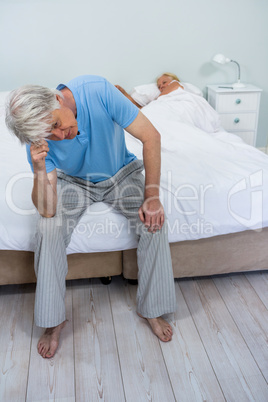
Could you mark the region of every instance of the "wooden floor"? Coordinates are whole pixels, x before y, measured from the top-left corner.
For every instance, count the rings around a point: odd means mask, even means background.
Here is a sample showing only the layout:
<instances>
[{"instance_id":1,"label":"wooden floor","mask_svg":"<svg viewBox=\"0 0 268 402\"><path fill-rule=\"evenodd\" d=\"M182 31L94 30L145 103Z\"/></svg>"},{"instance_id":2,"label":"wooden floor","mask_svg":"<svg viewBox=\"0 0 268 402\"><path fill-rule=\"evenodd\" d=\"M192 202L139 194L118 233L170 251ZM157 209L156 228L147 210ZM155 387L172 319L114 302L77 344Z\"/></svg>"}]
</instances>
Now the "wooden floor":
<instances>
[{"instance_id":1,"label":"wooden floor","mask_svg":"<svg viewBox=\"0 0 268 402\"><path fill-rule=\"evenodd\" d=\"M58 353L50 360L42 359L37 352L36 345L42 331L33 324L34 296L35 285L0 286L0 314L1 320L0 343L0 402L39 401L83 402L96 401L158 401L162 402L179 401L263 401L268 402L268 271L204 278L176 280L177 313L168 317L172 324L174 333L173 340L168 343L158 342L145 321L136 315L135 298L137 287L129 284L121 277L115 277L109 286L102 285L99 280L88 280L70 281L67 285L66 303L68 322L63 331Z\"/></svg>"}]
</instances>

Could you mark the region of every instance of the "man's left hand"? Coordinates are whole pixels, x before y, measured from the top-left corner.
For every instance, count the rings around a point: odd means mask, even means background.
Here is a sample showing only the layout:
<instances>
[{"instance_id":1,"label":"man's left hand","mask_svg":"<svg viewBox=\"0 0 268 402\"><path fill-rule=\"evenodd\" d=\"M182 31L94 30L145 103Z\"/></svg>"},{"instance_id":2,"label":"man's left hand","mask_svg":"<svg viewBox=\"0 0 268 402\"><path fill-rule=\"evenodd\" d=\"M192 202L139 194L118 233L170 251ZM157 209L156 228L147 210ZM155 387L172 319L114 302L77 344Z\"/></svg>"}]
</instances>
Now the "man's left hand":
<instances>
[{"instance_id":1,"label":"man's left hand","mask_svg":"<svg viewBox=\"0 0 268 402\"><path fill-rule=\"evenodd\" d=\"M164 221L165 217L164 216L164 210L162 205L158 197L153 197L146 199L142 205L139 209L139 216L141 220L148 229L149 232L154 233L162 228Z\"/></svg>"}]
</instances>

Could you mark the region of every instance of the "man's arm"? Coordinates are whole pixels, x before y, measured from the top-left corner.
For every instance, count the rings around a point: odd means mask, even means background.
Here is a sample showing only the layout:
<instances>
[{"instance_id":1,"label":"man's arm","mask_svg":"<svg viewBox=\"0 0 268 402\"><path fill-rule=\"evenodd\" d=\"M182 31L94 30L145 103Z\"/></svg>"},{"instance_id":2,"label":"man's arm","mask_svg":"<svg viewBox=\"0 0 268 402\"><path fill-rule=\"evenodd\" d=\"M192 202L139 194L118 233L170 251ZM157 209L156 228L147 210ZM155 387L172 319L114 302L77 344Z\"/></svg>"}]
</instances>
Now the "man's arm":
<instances>
[{"instance_id":1,"label":"man's arm","mask_svg":"<svg viewBox=\"0 0 268 402\"><path fill-rule=\"evenodd\" d=\"M149 231L154 232L158 229L161 229L164 222L164 212L163 207L159 199L159 190L161 166L161 138L159 133L147 118L140 112L136 118L125 130L131 134L143 143L143 158L145 170L145 185L144 202L139 211L140 220L145 224Z\"/></svg>"},{"instance_id":2,"label":"man's arm","mask_svg":"<svg viewBox=\"0 0 268 402\"><path fill-rule=\"evenodd\" d=\"M57 176L56 169L49 173L46 172L45 159L49 150L47 141L43 140L37 145L32 144L30 148L31 156L34 172L34 181L32 193L32 199L35 206L40 214L41 215L47 218L53 217L56 213L57 201Z\"/></svg>"}]
</instances>

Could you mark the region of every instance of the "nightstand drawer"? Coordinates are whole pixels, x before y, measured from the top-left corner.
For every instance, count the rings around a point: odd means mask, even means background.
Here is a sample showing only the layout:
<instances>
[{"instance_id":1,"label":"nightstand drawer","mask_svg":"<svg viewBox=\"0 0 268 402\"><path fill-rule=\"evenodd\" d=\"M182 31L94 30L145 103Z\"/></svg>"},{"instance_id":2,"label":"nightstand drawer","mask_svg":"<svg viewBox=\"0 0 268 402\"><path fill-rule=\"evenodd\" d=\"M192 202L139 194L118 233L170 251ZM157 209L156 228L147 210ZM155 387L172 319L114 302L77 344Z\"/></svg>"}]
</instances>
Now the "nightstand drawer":
<instances>
[{"instance_id":1,"label":"nightstand drawer","mask_svg":"<svg viewBox=\"0 0 268 402\"><path fill-rule=\"evenodd\" d=\"M215 84L213 85L208 85L208 101L213 108L218 112L220 117L222 126L225 130L233 133L242 138L247 143L255 146L256 142L258 121L260 100L262 89L250 84L246 84L245 86L235 88L231 88L227 85L221 84Z\"/></svg>"},{"instance_id":2,"label":"nightstand drawer","mask_svg":"<svg viewBox=\"0 0 268 402\"><path fill-rule=\"evenodd\" d=\"M238 130L240 131L251 130L255 130L256 126L257 113L253 113L243 114L235 113L237 114L220 114L220 117L222 125L227 131L234 131Z\"/></svg>"},{"instance_id":3,"label":"nightstand drawer","mask_svg":"<svg viewBox=\"0 0 268 402\"><path fill-rule=\"evenodd\" d=\"M253 111L257 110L259 94L257 93L237 93L235 94L221 94L218 99L217 110L219 113L232 112L249 111Z\"/></svg>"}]
</instances>

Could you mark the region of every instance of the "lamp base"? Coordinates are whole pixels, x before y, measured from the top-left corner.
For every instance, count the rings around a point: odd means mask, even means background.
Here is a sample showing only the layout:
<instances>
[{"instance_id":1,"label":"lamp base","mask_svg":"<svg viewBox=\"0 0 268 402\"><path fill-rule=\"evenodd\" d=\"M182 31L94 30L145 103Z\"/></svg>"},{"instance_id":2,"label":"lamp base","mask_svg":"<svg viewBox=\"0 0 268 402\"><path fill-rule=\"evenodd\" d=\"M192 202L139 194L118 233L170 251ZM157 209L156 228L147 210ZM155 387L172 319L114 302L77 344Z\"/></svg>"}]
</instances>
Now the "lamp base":
<instances>
[{"instance_id":1,"label":"lamp base","mask_svg":"<svg viewBox=\"0 0 268 402\"><path fill-rule=\"evenodd\" d=\"M232 84L232 87L235 89L239 88L243 88L246 87L246 84L244 84L240 82L235 82L237 83Z\"/></svg>"}]
</instances>

